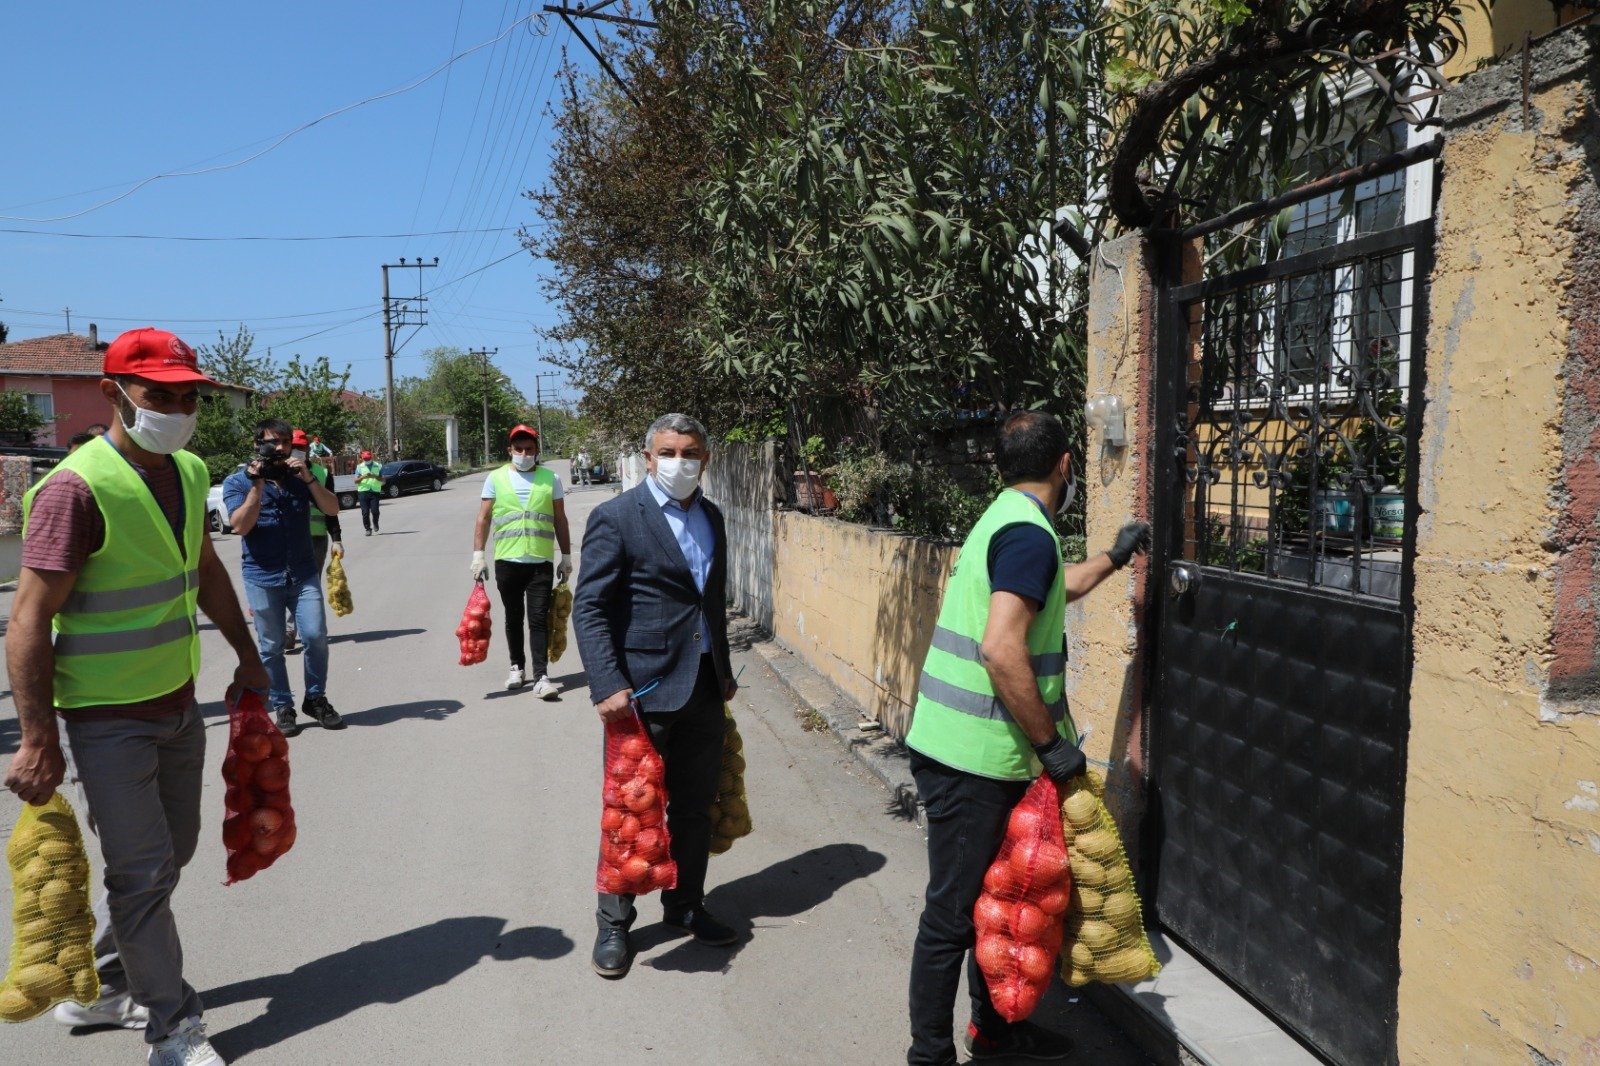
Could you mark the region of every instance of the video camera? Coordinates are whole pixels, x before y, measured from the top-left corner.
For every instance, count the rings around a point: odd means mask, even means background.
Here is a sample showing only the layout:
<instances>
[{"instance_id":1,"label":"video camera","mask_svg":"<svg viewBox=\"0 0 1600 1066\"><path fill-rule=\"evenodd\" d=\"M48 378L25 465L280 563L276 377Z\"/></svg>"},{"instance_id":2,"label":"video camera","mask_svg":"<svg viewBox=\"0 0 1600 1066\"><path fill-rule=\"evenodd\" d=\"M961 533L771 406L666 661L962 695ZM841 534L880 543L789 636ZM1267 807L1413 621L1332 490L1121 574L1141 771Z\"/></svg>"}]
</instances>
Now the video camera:
<instances>
[{"instance_id":1,"label":"video camera","mask_svg":"<svg viewBox=\"0 0 1600 1066\"><path fill-rule=\"evenodd\" d=\"M259 476L265 480L284 481L290 478L291 472L286 459L279 454L274 443L262 442L257 445L260 462Z\"/></svg>"}]
</instances>

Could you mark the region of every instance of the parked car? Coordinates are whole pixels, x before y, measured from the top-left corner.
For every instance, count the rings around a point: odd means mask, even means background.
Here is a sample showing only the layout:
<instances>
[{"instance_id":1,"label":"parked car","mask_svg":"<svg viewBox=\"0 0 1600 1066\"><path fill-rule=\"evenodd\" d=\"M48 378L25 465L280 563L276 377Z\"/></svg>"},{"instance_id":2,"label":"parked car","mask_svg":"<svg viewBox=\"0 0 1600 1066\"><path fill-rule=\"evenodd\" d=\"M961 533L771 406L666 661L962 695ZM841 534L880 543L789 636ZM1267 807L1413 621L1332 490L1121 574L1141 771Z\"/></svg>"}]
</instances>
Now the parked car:
<instances>
[{"instance_id":1,"label":"parked car","mask_svg":"<svg viewBox=\"0 0 1600 1066\"><path fill-rule=\"evenodd\" d=\"M230 534L232 530L231 525L227 522L223 504L223 488L220 483L211 487L208 494L206 505L206 527L209 532L221 534Z\"/></svg>"},{"instance_id":2,"label":"parked car","mask_svg":"<svg viewBox=\"0 0 1600 1066\"><path fill-rule=\"evenodd\" d=\"M425 460L400 460L383 464L380 473L384 479L383 496L392 499L403 494L422 491L440 491L451 475L447 469Z\"/></svg>"}]
</instances>

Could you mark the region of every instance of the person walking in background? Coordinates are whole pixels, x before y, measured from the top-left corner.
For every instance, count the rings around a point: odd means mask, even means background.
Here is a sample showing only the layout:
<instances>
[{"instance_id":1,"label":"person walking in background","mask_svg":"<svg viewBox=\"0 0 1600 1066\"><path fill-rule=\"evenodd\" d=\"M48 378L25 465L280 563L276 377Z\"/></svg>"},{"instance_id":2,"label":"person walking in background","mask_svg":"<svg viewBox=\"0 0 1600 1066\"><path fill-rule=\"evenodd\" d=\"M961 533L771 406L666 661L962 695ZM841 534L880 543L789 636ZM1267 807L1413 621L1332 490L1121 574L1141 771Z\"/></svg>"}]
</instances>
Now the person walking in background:
<instances>
[{"instance_id":1,"label":"person walking in background","mask_svg":"<svg viewBox=\"0 0 1600 1066\"><path fill-rule=\"evenodd\" d=\"M560 690L547 676L548 610L554 581L566 581L571 572L570 535L561 480L552 470L539 464L539 439L536 430L521 424L510 430L508 453L510 460L487 477L475 526L471 570L474 580L483 580L487 570L484 550L492 535L496 586L506 614L505 635L512 663L506 689L515 691L531 680L535 697L553 699ZM527 629L529 658L525 656L523 640L524 621ZM560 564L552 566L557 545L560 550Z\"/></svg>"},{"instance_id":2,"label":"person walking in background","mask_svg":"<svg viewBox=\"0 0 1600 1066\"><path fill-rule=\"evenodd\" d=\"M1075 493L1068 432L1055 417L1035 411L1010 415L1001 427L995 462L1007 488L989 506L962 546L948 582L930 648L925 657L912 726L906 739L913 775L926 813L929 881L912 957L910 987L911 1066L953 1066L957 1061L953 1037L953 1014L962 965L976 946L973 913L988 868L999 850L1012 810L1041 769L1060 785L1082 773L1086 765L1065 706L1065 604L1086 594L1150 545L1150 526L1136 521L1122 527L1110 551L1065 568L1053 520ZM972 1007L966 1042L973 1059L1010 1058L1061 1062L1073 1053L1070 1041L1028 1022L1008 1023L995 1009L975 958L969 959L967 978Z\"/></svg>"},{"instance_id":3,"label":"person walking in background","mask_svg":"<svg viewBox=\"0 0 1600 1066\"><path fill-rule=\"evenodd\" d=\"M709 815L720 781L725 720L723 705L738 690L729 665L726 614L726 535L722 514L703 494L698 483L711 454L706 431L698 421L680 413L658 417L646 434L643 448L649 475L640 485L597 506L588 520L582 548L583 566L574 599L573 624L594 703L602 722L628 717L635 689L660 681L640 705L646 731L665 764L669 849L678 871L677 887L662 892L663 922L708 945L721 946L737 942L738 934L707 912L703 902L712 826ZM636 916L633 896L601 893L596 907L598 930L591 967L604 978L622 978L631 967L632 951L628 934Z\"/></svg>"},{"instance_id":4,"label":"person walking in background","mask_svg":"<svg viewBox=\"0 0 1600 1066\"><path fill-rule=\"evenodd\" d=\"M319 571L314 558L310 532L310 510L315 507L330 515L338 511L337 497L316 479L304 459L292 457L292 428L280 419L264 419L255 426L258 455L244 470L233 473L223 482L223 496L232 529L242 537L242 571L263 662L271 679L269 701L284 735L291 738L299 733L284 654L285 611L293 608L300 637L305 641L304 672L305 696L300 710L327 729L344 729L342 718L327 700L328 647L325 610Z\"/></svg>"},{"instance_id":5,"label":"person walking in background","mask_svg":"<svg viewBox=\"0 0 1600 1066\"><path fill-rule=\"evenodd\" d=\"M372 451L361 451L360 456L361 461L355 468L357 495L366 536L370 536L379 531L379 504L382 488L385 480L381 473L382 466L374 460Z\"/></svg>"},{"instance_id":6,"label":"person walking in background","mask_svg":"<svg viewBox=\"0 0 1600 1066\"><path fill-rule=\"evenodd\" d=\"M340 520L337 514L327 515L317 506L310 509L310 528L314 558L319 575L323 570L331 544L333 552L339 556L343 555ZM332 458L332 452L317 440L308 441L306 433L296 428L292 435L291 458L297 458L308 463L315 479L332 493L334 488L331 466L326 461ZM297 651L298 633L292 606L287 613L285 635L285 653Z\"/></svg>"},{"instance_id":7,"label":"person walking in background","mask_svg":"<svg viewBox=\"0 0 1600 1066\"><path fill-rule=\"evenodd\" d=\"M21 735L3 783L24 802L43 805L62 783L70 767L85 800L87 825L100 841L106 894L95 903L97 964L103 993L97 1004L60 1004L55 1018L66 1025L144 1028L151 1066L222 1066L206 1037L200 998L183 976L183 955L171 902L181 871L194 855L200 829L205 727L194 693L201 655L195 611L203 610L237 655L234 685L263 690L269 682L229 578L205 530L206 466L183 450L194 432L202 376L190 346L166 331L142 329L123 334L106 348L100 391L116 412L114 427L79 447L24 497L22 564L5 638L9 677ZM57 716L65 727L67 746L62 746Z\"/></svg>"},{"instance_id":8,"label":"person walking in background","mask_svg":"<svg viewBox=\"0 0 1600 1066\"><path fill-rule=\"evenodd\" d=\"M574 461L574 478L575 482L586 486L591 484L591 467L592 461L586 447L579 449Z\"/></svg>"}]
</instances>

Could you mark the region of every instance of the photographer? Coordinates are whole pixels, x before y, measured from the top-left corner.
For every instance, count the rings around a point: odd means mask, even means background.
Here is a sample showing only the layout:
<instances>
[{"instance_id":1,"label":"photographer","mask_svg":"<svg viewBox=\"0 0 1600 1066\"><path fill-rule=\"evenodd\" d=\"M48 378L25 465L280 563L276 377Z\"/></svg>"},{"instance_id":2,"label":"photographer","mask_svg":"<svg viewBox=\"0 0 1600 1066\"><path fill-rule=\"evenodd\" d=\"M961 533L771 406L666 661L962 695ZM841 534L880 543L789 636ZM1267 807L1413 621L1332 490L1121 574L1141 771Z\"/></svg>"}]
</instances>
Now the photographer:
<instances>
[{"instance_id":1,"label":"photographer","mask_svg":"<svg viewBox=\"0 0 1600 1066\"><path fill-rule=\"evenodd\" d=\"M325 696L328 658L327 633L319 569L313 550L310 521L313 508L329 516L338 513L337 497L316 479L305 459L291 455L292 428L280 419L265 419L256 425L257 457L243 470L230 475L223 483L223 495L231 526L242 538L242 575L257 634L260 654L271 681L270 702L281 730L291 738L299 732L284 656L286 611L292 610L304 648L305 697L300 710L327 729L343 729L343 721Z\"/></svg>"}]
</instances>

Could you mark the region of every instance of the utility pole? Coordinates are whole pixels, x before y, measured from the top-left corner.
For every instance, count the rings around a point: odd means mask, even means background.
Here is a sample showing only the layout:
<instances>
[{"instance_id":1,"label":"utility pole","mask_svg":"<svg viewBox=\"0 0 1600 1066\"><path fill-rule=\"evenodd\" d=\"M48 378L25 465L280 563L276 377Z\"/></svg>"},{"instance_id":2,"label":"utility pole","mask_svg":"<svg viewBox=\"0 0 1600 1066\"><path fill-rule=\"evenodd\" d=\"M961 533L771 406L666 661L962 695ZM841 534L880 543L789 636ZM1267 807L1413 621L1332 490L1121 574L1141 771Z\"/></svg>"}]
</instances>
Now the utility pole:
<instances>
[{"instance_id":1,"label":"utility pole","mask_svg":"<svg viewBox=\"0 0 1600 1066\"><path fill-rule=\"evenodd\" d=\"M427 297L423 295L421 287L422 269L439 266L438 256L428 265L419 256L413 263L402 257L397 264L383 264L383 304L385 343L385 366L386 455L390 460L398 458L398 447L394 401L393 360L396 352L395 335L401 329L408 326L420 327L425 324ZM414 298L392 298L390 294L389 273L391 268L417 269L418 293Z\"/></svg>"},{"instance_id":2,"label":"utility pole","mask_svg":"<svg viewBox=\"0 0 1600 1066\"><path fill-rule=\"evenodd\" d=\"M542 424L542 379L546 377L559 378L563 376L559 373L549 372L534 375L536 388L536 424L535 429L539 432L542 451L544 443L544 436Z\"/></svg>"},{"instance_id":3,"label":"utility pole","mask_svg":"<svg viewBox=\"0 0 1600 1066\"><path fill-rule=\"evenodd\" d=\"M70 307L65 307L64 311L66 318L66 332L70 334L71 332L71 326Z\"/></svg>"},{"instance_id":4,"label":"utility pole","mask_svg":"<svg viewBox=\"0 0 1600 1066\"><path fill-rule=\"evenodd\" d=\"M490 356L498 353L498 348L492 350L482 349L468 352L469 356L481 356L483 360L483 381L482 402L484 463L487 467L491 463L490 450L489 419L488 403L490 380Z\"/></svg>"}]
</instances>

